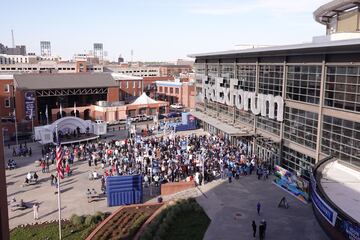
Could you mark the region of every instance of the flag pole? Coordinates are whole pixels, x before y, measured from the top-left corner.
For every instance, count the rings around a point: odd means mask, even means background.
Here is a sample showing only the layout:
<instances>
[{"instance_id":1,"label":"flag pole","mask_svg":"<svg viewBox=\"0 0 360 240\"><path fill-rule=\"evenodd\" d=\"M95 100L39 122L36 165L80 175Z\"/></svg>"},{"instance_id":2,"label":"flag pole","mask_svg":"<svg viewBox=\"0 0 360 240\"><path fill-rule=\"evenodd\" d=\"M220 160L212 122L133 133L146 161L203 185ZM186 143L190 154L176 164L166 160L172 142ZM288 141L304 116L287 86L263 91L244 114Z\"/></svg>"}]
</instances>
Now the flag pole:
<instances>
[{"instance_id":1,"label":"flag pole","mask_svg":"<svg viewBox=\"0 0 360 240\"><path fill-rule=\"evenodd\" d=\"M58 182L58 209L59 225L59 240L63 239L62 238L61 233L61 206L60 189L60 179L61 179L59 170L57 170L58 179L57 184ZM56 140L57 142L60 146L61 148L61 143L59 141L58 132L58 128L56 123Z\"/></svg>"},{"instance_id":2,"label":"flag pole","mask_svg":"<svg viewBox=\"0 0 360 240\"><path fill-rule=\"evenodd\" d=\"M46 109L45 114L46 114L47 126L49 123L48 119L49 121L48 117L48 105L46 105Z\"/></svg>"},{"instance_id":3,"label":"flag pole","mask_svg":"<svg viewBox=\"0 0 360 240\"><path fill-rule=\"evenodd\" d=\"M17 147L18 145L18 131L17 126L16 111L14 107L14 118L15 128L16 142Z\"/></svg>"},{"instance_id":4,"label":"flag pole","mask_svg":"<svg viewBox=\"0 0 360 240\"><path fill-rule=\"evenodd\" d=\"M32 135L33 142L35 139L34 125L33 114L33 109L31 109L31 119L32 123L31 121L32 125L32 133L33 137Z\"/></svg>"}]
</instances>

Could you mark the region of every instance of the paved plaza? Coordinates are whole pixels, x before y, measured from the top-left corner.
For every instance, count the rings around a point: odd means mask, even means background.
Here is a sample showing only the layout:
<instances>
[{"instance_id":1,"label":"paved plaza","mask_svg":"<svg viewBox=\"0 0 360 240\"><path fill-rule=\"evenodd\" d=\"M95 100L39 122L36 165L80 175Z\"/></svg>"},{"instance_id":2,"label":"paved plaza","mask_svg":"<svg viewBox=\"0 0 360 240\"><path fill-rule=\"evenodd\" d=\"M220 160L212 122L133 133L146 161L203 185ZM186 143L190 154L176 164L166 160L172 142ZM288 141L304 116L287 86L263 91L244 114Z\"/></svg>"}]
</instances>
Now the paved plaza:
<instances>
[{"instance_id":1,"label":"paved plaza","mask_svg":"<svg viewBox=\"0 0 360 240\"><path fill-rule=\"evenodd\" d=\"M56 188L50 185L50 178L51 174L56 175L55 165L50 165L50 173L42 173L40 167L35 167L35 160L41 159L41 145L37 143L28 143L27 146L32 148L32 157L12 157L12 146L4 148L6 163L9 158L16 161L18 168L11 170L6 170L7 187L8 203L14 198L18 201L21 199L30 206L36 202L40 204L39 211L39 222L54 220L58 219L57 200ZM83 215L84 214L93 214L97 211L110 212L114 211L118 207L107 207L107 201L105 197L99 199L88 204L86 193L86 189L95 189L99 194L101 187L101 180L89 180L88 177L90 171L96 170L100 174L104 173L99 164L96 168L93 164L90 168L86 160L82 162L75 162L72 166L73 175L69 177L65 177L61 182L61 211L63 219L69 218L73 214ZM33 212L31 208L24 210L11 211L9 204L9 220L10 229L22 224L35 223L33 219ZM37 184L33 185L24 186L25 176L30 171L36 171L39 176L39 180ZM159 194L159 189L153 186L150 197L150 188L144 188L144 199L145 201ZM111 138L124 139L126 135L126 131L109 132L115 136ZM205 132L198 130L194 133L202 134ZM181 132L176 135L190 134L185 132Z\"/></svg>"},{"instance_id":2,"label":"paved plaza","mask_svg":"<svg viewBox=\"0 0 360 240\"><path fill-rule=\"evenodd\" d=\"M313 213L311 204L304 204L275 185L271 182L272 176L267 180L258 180L255 174L251 176L240 177L239 181L235 180L231 183L224 181L219 185L211 189L203 189L204 195L200 195L197 199L200 204L204 209L211 220L204 239L210 240L227 239L225 240L238 239L253 239L251 223L254 219L258 227L261 220L265 219L267 223L266 234L265 239L288 240L324 240L328 239L315 218ZM289 203L289 209L279 208L277 207L280 200L284 195ZM261 205L260 217L257 215L256 206L259 201ZM256 237L258 238L258 231Z\"/></svg>"},{"instance_id":3,"label":"paved plaza","mask_svg":"<svg viewBox=\"0 0 360 240\"><path fill-rule=\"evenodd\" d=\"M171 200L181 198L196 197L212 221L205 235L205 239L252 239L252 232L251 223L254 219L258 225L263 218L267 221L266 239L305 239L324 240L328 239L318 224L312 212L311 204L305 204L296 199L272 183L270 177L267 181L257 180L256 175L241 177L239 181L235 180L230 184L225 180L217 180L203 186L166 197L163 200ZM15 197L18 201L22 199L27 203L39 202L40 206L39 211L40 222L58 219L56 187L50 187L50 174L55 173L55 164L50 167L51 173L41 173L40 167L35 168L34 161L41 157L41 146L35 142L27 145L31 146L33 153L32 157L20 157L14 158L20 167L14 170L6 170L8 201ZM61 184L62 191L61 195L62 203L62 218L68 218L73 214L92 214L97 211L108 212L114 211L118 207L107 207L106 197L94 202L88 203L85 193L87 188L94 189L100 193L101 180L89 180L88 175L90 170L96 170L101 173L100 165L89 167L87 162L76 162L72 168L74 172L73 176L64 178ZM10 229L22 224L34 223L32 208L25 210L12 212L9 208ZM40 181L37 185L23 186L26 173L35 169L38 173ZM289 209L278 208L277 204L283 196L287 197L290 207ZM256 215L256 205L258 200L261 204L261 216ZM5 155L11 158L12 150L5 147ZM155 195L159 189L153 191ZM154 197L151 201L157 201ZM198 130L199 134L204 133ZM179 133L182 135L187 133Z\"/></svg>"}]
</instances>

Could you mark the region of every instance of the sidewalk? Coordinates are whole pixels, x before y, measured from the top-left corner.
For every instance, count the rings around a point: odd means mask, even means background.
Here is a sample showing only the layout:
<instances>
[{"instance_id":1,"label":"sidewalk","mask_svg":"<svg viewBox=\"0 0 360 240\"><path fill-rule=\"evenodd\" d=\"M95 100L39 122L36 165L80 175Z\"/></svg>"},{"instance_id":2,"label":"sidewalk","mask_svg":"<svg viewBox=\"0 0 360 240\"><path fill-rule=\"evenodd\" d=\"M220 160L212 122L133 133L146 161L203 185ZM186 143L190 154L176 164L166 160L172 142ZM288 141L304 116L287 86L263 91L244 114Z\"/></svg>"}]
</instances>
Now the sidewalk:
<instances>
[{"instance_id":1,"label":"sidewalk","mask_svg":"<svg viewBox=\"0 0 360 240\"><path fill-rule=\"evenodd\" d=\"M266 181L262 180L257 180L256 175L241 177L239 181L234 180L231 184L226 181L205 193L206 197L203 195L197 196L197 201L203 208L211 220L211 221L204 238L208 240L229 239L253 239L251 223L254 219L258 227L262 219L267 220L266 239L286 240L290 239L295 240L327 240L327 237L316 220L313 213L311 204L304 204L273 184L270 178ZM283 196L287 198L290 208L286 209L276 207ZM261 209L260 216L257 215L256 206L258 200L261 204ZM258 240L258 231L256 236Z\"/></svg>"}]
</instances>

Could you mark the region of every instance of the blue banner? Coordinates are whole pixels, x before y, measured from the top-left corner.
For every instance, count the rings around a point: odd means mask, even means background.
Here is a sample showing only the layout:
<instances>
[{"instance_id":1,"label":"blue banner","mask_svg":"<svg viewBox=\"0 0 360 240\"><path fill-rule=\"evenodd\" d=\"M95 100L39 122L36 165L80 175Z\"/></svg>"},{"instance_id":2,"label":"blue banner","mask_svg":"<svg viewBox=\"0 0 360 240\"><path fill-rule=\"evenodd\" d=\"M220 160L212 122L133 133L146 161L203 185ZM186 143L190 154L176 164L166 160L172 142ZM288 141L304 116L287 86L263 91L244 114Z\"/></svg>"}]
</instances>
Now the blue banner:
<instances>
[{"instance_id":1,"label":"blue banner","mask_svg":"<svg viewBox=\"0 0 360 240\"><path fill-rule=\"evenodd\" d=\"M24 93L25 117L26 120L30 120L35 119L35 92L33 91L27 91Z\"/></svg>"},{"instance_id":2,"label":"blue banner","mask_svg":"<svg viewBox=\"0 0 360 240\"><path fill-rule=\"evenodd\" d=\"M311 194L312 201L315 206L327 221L333 226L335 226L337 216L337 212L336 212L328 205L323 201L313 188L312 187Z\"/></svg>"},{"instance_id":3,"label":"blue banner","mask_svg":"<svg viewBox=\"0 0 360 240\"><path fill-rule=\"evenodd\" d=\"M350 222L343 220L342 223L342 227L349 240L360 240L360 228L357 226L356 226Z\"/></svg>"}]
</instances>

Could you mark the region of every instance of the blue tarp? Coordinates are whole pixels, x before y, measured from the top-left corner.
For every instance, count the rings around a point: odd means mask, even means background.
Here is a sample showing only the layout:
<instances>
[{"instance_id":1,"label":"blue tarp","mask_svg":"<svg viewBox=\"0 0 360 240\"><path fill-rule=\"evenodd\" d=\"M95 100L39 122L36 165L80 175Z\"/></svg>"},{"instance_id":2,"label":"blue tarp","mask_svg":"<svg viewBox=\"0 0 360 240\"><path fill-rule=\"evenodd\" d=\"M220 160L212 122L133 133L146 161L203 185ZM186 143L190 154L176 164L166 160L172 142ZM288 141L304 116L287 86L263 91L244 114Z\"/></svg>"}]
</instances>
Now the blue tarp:
<instances>
[{"instance_id":1,"label":"blue tarp","mask_svg":"<svg viewBox=\"0 0 360 240\"><path fill-rule=\"evenodd\" d=\"M131 175L129 176L115 176L107 177L106 181L107 189L107 198L108 206L117 206L122 205L137 204L142 203L143 194L142 183L142 175Z\"/></svg>"}]
</instances>

